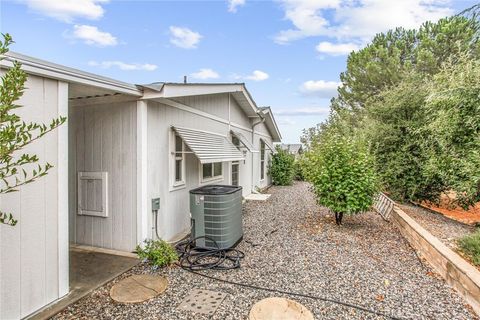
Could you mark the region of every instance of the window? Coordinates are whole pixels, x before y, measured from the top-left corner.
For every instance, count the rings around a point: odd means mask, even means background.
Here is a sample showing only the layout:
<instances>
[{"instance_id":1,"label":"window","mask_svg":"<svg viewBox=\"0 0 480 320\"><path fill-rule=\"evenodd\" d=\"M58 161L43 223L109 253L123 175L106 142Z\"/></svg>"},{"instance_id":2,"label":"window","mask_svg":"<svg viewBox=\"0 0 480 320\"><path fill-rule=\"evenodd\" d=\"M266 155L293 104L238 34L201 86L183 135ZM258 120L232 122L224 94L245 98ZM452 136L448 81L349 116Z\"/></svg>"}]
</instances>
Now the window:
<instances>
[{"instance_id":1,"label":"window","mask_svg":"<svg viewBox=\"0 0 480 320\"><path fill-rule=\"evenodd\" d=\"M265 176L265 144L263 140L260 140L260 180L264 180Z\"/></svg>"},{"instance_id":2,"label":"window","mask_svg":"<svg viewBox=\"0 0 480 320\"><path fill-rule=\"evenodd\" d=\"M239 162L237 161L233 162L232 161L231 170L231 184L235 186L238 186L239 184Z\"/></svg>"},{"instance_id":3,"label":"window","mask_svg":"<svg viewBox=\"0 0 480 320\"><path fill-rule=\"evenodd\" d=\"M177 135L174 135L174 139L173 143L174 147L173 154L173 163L172 167L173 173L173 186L176 187L185 184L185 155L184 151L185 151L184 143L181 137Z\"/></svg>"},{"instance_id":4,"label":"window","mask_svg":"<svg viewBox=\"0 0 480 320\"><path fill-rule=\"evenodd\" d=\"M222 162L217 162L215 163L211 163L203 164L202 167L202 181L207 181L215 179L221 178L223 173L223 166Z\"/></svg>"}]
</instances>

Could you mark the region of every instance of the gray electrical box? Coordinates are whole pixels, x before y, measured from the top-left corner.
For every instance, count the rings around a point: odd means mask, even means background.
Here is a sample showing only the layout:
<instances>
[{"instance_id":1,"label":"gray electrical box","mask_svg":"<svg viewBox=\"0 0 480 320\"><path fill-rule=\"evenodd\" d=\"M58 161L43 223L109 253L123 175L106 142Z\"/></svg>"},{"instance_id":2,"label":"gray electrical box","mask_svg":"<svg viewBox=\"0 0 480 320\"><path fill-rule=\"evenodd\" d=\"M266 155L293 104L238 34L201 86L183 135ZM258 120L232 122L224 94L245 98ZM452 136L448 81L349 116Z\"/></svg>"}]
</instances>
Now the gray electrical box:
<instances>
[{"instance_id":1,"label":"gray electrical box","mask_svg":"<svg viewBox=\"0 0 480 320\"><path fill-rule=\"evenodd\" d=\"M152 201L152 211L158 211L160 208L160 198L153 198Z\"/></svg>"},{"instance_id":2,"label":"gray electrical box","mask_svg":"<svg viewBox=\"0 0 480 320\"><path fill-rule=\"evenodd\" d=\"M190 209L192 220L192 238L203 236L213 239L218 245L222 249L230 248L240 241L243 236L242 211L242 187L238 186L220 185L207 185L190 191ZM215 244L211 241L204 238L196 240L196 246L203 248L216 248Z\"/></svg>"}]
</instances>

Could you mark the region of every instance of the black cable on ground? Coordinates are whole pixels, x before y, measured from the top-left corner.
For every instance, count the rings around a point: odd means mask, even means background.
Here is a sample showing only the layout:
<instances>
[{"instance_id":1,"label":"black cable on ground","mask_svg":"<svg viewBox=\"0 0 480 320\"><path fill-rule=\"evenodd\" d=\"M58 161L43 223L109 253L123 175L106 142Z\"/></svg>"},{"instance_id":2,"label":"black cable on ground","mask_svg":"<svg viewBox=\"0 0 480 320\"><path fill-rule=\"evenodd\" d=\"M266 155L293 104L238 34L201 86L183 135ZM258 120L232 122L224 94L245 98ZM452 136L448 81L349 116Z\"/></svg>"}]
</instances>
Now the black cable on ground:
<instances>
[{"instance_id":1,"label":"black cable on ground","mask_svg":"<svg viewBox=\"0 0 480 320\"><path fill-rule=\"evenodd\" d=\"M189 239L179 242L175 247L179 257L179 265L184 269L195 271L208 270L228 270L240 268L240 260L245 257L242 251L235 249L220 249L216 241L206 236L201 236L193 239ZM203 239L210 241L215 245L216 249L199 248L195 246L196 240Z\"/></svg>"},{"instance_id":2,"label":"black cable on ground","mask_svg":"<svg viewBox=\"0 0 480 320\"><path fill-rule=\"evenodd\" d=\"M287 295L300 297L328 302L359 310L379 316L396 320L404 320L405 318L389 315L384 313L369 309L365 307L325 297L286 291L278 289L269 288L222 279L199 272L205 270L227 270L240 268L240 260L244 257L244 253L236 249L200 249L195 247L195 242L197 239L204 238L214 243L217 248L219 248L218 244L213 239L206 237L198 237L194 239L182 241L176 245L176 249L179 255L179 266L185 270L197 275L213 280L222 282L233 285L240 286L252 289L278 293Z\"/></svg>"}]
</instances>

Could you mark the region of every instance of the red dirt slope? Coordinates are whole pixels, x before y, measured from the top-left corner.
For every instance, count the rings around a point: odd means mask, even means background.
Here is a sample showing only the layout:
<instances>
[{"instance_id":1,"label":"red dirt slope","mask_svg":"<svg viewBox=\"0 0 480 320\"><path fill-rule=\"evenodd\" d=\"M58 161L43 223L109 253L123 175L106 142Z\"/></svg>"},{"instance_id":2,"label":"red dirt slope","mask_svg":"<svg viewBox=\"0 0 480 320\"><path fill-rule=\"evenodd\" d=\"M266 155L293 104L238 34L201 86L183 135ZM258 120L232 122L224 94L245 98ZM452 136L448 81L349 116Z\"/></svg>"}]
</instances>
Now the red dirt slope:
<instances>
[{"instance_id":1,"label":"red dirt slope","mask_svg":"<svg viewBox=\"0 0 480 320\"><path fill-rule=\"evenodd\" d=\"M420 204L421 206L429 209L444 215L452 219L471 225L480 224L480 202L473 207L469 208L469 210L465 210L460 207L451 204L452 199L454 199L455 195L451 193L442 196L440 204L438 206L434 204L427 202L423 202Z\"/></svg>"}]
</instances>

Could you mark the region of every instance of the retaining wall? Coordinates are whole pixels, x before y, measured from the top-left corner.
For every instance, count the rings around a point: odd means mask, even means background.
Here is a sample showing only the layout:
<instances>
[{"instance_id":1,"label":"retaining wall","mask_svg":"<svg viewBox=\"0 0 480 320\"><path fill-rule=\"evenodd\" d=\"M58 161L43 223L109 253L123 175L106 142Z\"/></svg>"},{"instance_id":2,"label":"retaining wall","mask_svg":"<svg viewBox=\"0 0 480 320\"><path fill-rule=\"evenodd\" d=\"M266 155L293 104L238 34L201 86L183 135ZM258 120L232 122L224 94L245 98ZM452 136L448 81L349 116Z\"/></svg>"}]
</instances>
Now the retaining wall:
<instances>
[{"instance_id":1,"label":"retaining wall","mask_svg":"<svg viewBox=\"0 0 480 320\"><path fill-rule=\"evenodd\" d=\"M391 219L397 224L401 233L418 253L420 255L427 260L437 273L441 275L449 285L457 291L472 307L477 314L480 315L480 271L466 261L421 226L396 205L392 211Z\"/></svg>"}]
</instances>

